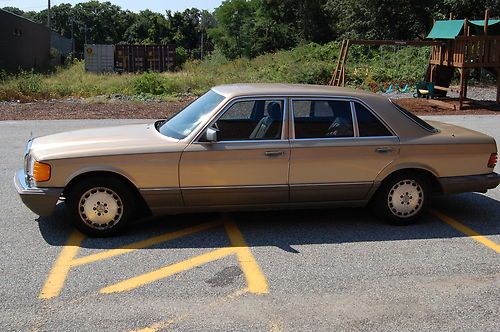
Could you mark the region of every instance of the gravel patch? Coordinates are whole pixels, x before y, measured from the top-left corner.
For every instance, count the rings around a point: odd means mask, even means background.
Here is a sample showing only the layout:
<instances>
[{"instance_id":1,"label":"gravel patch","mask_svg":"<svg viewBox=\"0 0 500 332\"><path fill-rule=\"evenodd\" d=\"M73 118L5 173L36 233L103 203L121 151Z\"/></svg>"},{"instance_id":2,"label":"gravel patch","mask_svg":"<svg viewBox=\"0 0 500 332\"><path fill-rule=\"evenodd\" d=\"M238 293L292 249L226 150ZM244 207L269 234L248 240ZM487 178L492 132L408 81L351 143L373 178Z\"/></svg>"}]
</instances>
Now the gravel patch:
<instances>
[{"instance_id":1,"label":"gravel patch","mask_svg":"<svg viewBox=\"0 0 500 332\"><path fill-rule=\"evenodd\" d=\"M0 121L7 120L49 120L72 119L162 119L170 117L182 109L196 97L190 94L182 95L179 100L169 101L159 101L147 96L128 96L117 94L108 96L98 96L86 99L70 98L59 100L39 101L27 103L13 102L0 102ZM458 110L458 99L454 93L449 93L450 98L444 100L430 100L419 98L413 98L413 91L402 93L395 91L385 95L394 100L401 106L418 115L435 115L500 114L500 106L493 101L496 97L496 87L469 87L469 101L467 101L465 110Z\"/></svg>"},{"instance_id":2,"label":"gravel patch","mask_svg":"<svg viewBox=\"0 0 500 332\"><path fill-rule=\"evenodd\" d=\"M481 101L496 101L496 86L469 86L468 89L467 98L472 100ZM389 93L378 92L382 94L392 99L400 99L413 98L413 95L415 92L413 87L410 91L402 93L396 90ZM460 97L458 92L459 86L451 86L451 91L448 92L447 97L452 99Z\"/></svg>"}]
</instances>

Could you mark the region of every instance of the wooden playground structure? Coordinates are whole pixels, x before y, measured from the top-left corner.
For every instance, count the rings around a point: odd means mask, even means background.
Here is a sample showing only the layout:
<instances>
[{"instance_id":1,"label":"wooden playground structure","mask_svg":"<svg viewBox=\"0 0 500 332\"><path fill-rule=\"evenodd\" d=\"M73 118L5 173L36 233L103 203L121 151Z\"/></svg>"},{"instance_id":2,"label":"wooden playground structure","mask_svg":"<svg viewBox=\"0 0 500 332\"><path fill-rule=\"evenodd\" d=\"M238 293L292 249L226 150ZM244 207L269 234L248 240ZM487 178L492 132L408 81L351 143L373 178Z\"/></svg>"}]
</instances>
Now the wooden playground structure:
<instances>
[{"instance_id":1,"label":"wooden playground structure","mask_svg":"<svg viewBox=\"0 0 500 332\"><path fill-rule=\"evenodd\" d=\"M488 11L486 11L484 21L454 20L435 22L433 29L427 38L433 40L418 41L372 40L343 40L337 64L329 84L333 86L345 86L346 80L345 70L350 45L397 45L421 47L428 46L432 47L425 81L431 83L432 89L437 91L436 95L445 96L450 89L450 85L455 69L459 71L460 78L459 89L459 108L462 109L464 101L467 97L468 80L471 69L482 69L491 73L496 79L497 88L496 103L500 103L500 20L490 20Z\"/></svg>"}]
</instances>

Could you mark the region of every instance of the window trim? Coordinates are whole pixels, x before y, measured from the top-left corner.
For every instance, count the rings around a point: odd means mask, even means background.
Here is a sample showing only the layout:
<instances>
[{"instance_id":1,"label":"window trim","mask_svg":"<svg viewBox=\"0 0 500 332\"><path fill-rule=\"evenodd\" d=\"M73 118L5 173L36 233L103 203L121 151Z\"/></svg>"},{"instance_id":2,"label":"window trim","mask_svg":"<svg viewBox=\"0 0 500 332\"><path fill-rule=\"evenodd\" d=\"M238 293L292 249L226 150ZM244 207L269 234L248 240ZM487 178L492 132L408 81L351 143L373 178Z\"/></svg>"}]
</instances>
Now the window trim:
<instances>
[{"instance_id":1,"label":"window trim","mask_svg":"<svg viewBox=\"0 0 500 332\"><path fill-rule=\"evenodd\" d=\"M398 137L389 125L363 101L357 98L345 97L330 97L312 96L310 97L289 97L289 125L290 123L289 132L289 139L292 140L331 140L362 139L385 138L398 138ZM312 138L295 138L295 121L293 105L293 101L302 101L304 100L308 101L315 100L323 100L344 101L350 103L351 113L353 124L354 136L350 137L334 137ZM365 136L363 137L359 136L359 129L356 115L355 102L359 103L366 107L368 111L372 113L386 128L392 135L390 136Z\"/></svg>"},{"instance_id":2,"label":"window trim","mask_svg":"<svg viewBox=\"0 0 500 332\"><path fill-rule=\"evenodd\" d=\"M190 144L217 144L240 143L273 142L281 142L287 140L288 116L288 98L283 96L244 96L240 97L237 97L230 100L223 106L220 109L202 128L196 135ZM219 118L223 116L232 106L238 102L251 101L257 101L260 100L281 100L283 103L282 126L281 131L281 135L280 139L246 140L242 140L220 141L208 143L199 141L204 132L216 122L217 122Z\"/></svg>"},{"instance_id":3,"label":"window trim","mask_svg":"<svg viewBox=\"0 0 500 332\"><path fill-rule=\"evenodd\" d=\"M355 107L355 103L354 101L350 101L351 112L354 126L353 128L354 130L354 136L355 138L359 138L360 137L359 132L359 127L357 119L356 111Z\"/></svg>"},{"instance_id":4,"label":"window trim","mask_svg":"<svg viewBox=\"0 0 500 332\"><path fill-rule=\"evenodd\" d=\"M351 139L356 138L356 133L354 130L354 125L355 127L353 113L352 102L349 98L337 97L327 97L315 96L313 97L290 97L289 110L290 108L290 131L289 140L308 140L341 139ZM295 124L294 107L293 105L294 101L314 101L312 100L327 101L342 101L350 103L351 115L351 120L353 124L353 130L354 132L352 137L331 137L309 138L295 138Z\"/></svg>"},{"instance_id":5,"label":"window trim","mask_svg":"<svg viewBox=\"0 0 500 332\"><path fill-rule=\"evenodd\" d=\"M360 138L367 138L388 137L398 137L392 129L386 122L386 121L381 118L374 110L365 103L361 101L357 100L352 100L353 105L354 113L356 113L355 101L361 104L377 119L381 122L392 135L392 136L358 136L359 139ZM359 125L357 122L358 130L358 135L359 135ZM356 123L357 121L357 116L356 118Z\"/></svg>"}]
</instances>

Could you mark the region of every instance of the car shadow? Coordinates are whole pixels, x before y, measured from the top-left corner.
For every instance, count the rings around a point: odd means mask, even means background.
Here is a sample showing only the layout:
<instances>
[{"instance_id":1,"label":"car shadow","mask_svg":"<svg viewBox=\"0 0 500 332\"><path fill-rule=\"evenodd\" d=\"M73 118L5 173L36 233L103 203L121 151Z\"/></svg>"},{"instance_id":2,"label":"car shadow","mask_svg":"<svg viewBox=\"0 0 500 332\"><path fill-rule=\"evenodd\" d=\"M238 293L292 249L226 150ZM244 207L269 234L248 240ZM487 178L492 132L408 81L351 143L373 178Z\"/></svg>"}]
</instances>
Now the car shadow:
<instances>
[{"instance_id":1,"label":"car shadow","mask_svg":"<svg viewBox=\"0 0 500 332\"><path fill-rule=\"evenodd\" d=\"M243 212L223 214L211 213L188 214L159 217L152 217L140 220L129 227L122 233L114 237L102 238L85 238L80 247L95 249L112 249L156 236L206 223L228 220L236 223L250 247L265 246L275 246L292 253L299 252L292 246L312 244L333 244L375 241L390 241L462 237L466 236L428 212L418 223L408 226L393 226L377 219L369 209L355 208L337 208L339 209L289 210L266 212ZM465 194L435 198L432 205L433 209L453 218L484 236L500 234L500 202L487 196L476 193ZM150 249L181 248L217 248L231 245L221 224L220 225L208 229L150 247ZM38 221L40 232L47 243L54 246L64 246L73 228L68 221L65 204L59 204L53 217L40 217Z\"/></svg>"}]
</instances>

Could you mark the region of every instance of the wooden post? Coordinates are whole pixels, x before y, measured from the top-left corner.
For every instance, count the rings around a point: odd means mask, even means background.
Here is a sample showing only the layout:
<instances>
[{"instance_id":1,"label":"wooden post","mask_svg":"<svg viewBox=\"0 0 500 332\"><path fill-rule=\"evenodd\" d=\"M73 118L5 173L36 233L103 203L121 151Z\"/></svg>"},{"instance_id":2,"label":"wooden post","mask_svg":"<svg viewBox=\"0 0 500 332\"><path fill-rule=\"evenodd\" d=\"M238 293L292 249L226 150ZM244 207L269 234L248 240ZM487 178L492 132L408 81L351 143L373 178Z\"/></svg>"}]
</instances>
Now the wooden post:
<instances>
[{"instance_id":1,"label":"wooden post","mask_svg":"<svg viewBox=\"0 0 500 332\"><path fill-rule=\"evenodd\" d=\"M484 35L487 36L488 32L488 27L489 15L489 11L487 8L485 12L484 27Z\"/></svg>"},{"instance_id":2,"label":"wooden post","mask_svg":"<svg viewBox=\"0 0 500 332\"><path fill-rule=\"evenodd\" d=\"M464 99L467 99L468 83L469 70L467 69L463 69L464 73L464 91L463 93Z\"/></svg>"},{"instance_id":3,"label":"wooden post","mask_svg":"<svg viewBox=\"0 0 500 332\"><path fill-rule=\"evenodd\" d=\"M499 66L496 70L497 74L497 90L496 103L500 104L500 68Z\"/></svg>"},{"instance_id":4,"label":"wooden post","mask_svg":"<svg viewBox=\"0 0 500 332\"><path fill-rule=\"evenodd\" d=\"M462 67L460 70L459 68L460 76L460 83L459 100L459 110L462 110L463 106L464 92L464 70Z\"/></svg>"},{"instance_id":5,"label":"wooden post","mask_svg":"<svg viewBox=\"0 0 500 332\"><path fill-rule=\"evenodd\" d=\"M469 28L468 19L464 19L464 27L463 25L464 32L464 36L468 36L469 34Z\"/></svg>"}]
</instances>

